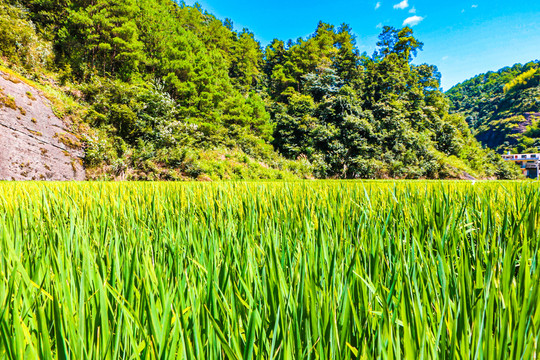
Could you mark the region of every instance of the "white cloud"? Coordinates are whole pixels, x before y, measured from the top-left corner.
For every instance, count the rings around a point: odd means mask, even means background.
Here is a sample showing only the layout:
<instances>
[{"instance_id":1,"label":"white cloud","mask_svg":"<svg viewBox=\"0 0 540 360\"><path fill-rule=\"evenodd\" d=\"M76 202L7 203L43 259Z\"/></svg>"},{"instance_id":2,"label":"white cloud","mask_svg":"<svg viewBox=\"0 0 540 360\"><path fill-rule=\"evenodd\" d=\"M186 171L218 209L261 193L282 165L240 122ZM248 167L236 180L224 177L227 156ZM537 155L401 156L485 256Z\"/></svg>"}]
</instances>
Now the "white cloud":
<instances>
[{"instance_id":1,"label":"white cloud","mask_svg":"<svg viewBox=\"0 0 540 360\"><path fill-rule=\"evenodd\" d=\"M380 29L381 27L382 29L383 25L384 24L380 23L376 25L376 28Z\"/></svg>"},{"instance_id":2,"label":"white cloud","mask_svg":"<svg viewBox=\"0 0 540 360\"><path fill-rule=\"evenodd\" d=\"M409 13L415 14L417 10L416 9L414 6L409 10Z\"/></svg>"},{"instance_id":3,"label":"white cloud","mask_svg":"<svg viewBox=\"0 0 540 360\"><path fill-rule=\"evenodd\" d=\"M475 8L479 7L478 6L477 4L474 4L470 7Z\"/></svg>"},{"instance_id":4,"label":"white cloud","mask_svg":"<svg viewBox=\"0 0 540 360\"><path fill-rule=\"evenodd\" d=\"M425 19L423 17L415 15L405 19L402 26L414 26L418 24Z\"/></svg>"},{"instance_id":5,"label":"white cloud","mask_svg":"<svg viewBox=\"0 0 540 360\"><path fill-rule=\"evenodd\" d=\"M448 59L450 57L448 56L443 56L442 59L444 61Z\"/></svg>"},{"instance_id":6,"label":"white cloud","mask_svg":"<svg viewBox=\"0 0 540 360\"><path fill-rule=\"evenodd\" d=\"M408 1L409 0L403 0L399 3L394 5L393 8L396 9L404 9L408 7L409 6Z\"/></svg>"},{"instance_id":7,"label":"white cloud","mask_svg":"<svg viewBox=\"0 0 540 360\"><path fill-rule=\"evenodd\" d=\"M375 6L375 10L379 9L381 6L381 2L377 2Z\"/></svg>"},{"instance_id":8,"label":"white cloud","mask_svg":"<svg viewBox=\"0 0 540 360\"><path fill-rule=\"evenodd\" d=\"M462 9L461 13L465 13L465 9Z\"/></svg>"}]
</instances>

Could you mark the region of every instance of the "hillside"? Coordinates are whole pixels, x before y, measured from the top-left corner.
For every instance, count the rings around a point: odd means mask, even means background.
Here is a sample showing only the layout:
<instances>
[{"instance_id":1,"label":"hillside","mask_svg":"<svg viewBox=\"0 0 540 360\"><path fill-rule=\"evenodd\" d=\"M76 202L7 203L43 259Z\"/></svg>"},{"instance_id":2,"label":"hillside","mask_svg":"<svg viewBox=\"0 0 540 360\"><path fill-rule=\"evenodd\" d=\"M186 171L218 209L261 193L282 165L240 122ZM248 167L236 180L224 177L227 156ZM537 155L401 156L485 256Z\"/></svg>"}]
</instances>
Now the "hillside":
<instances>
[{"instance_id":1,"label":"hillside","mask_svg":"<svg viewBox=\"0 0 540 360\"><path fill-rule=\"evenodd\" d=\"M516 64L511 67L506 67L496 72L490 72L482 74L455 86L446 93L452 103L451 111L465 116L467 121L474 130L476 138L487 146L500 152L540 152L539 124L540 114L540 70L539 61L533 61L524 65Z\"/></svg>"},{"instance_id":2,"label":"hillside","mask_svg":"<svg viewBox=\"0 0 540 360\"><path fill-rule=\"evenodd\" d=\"M513 177L516 173L495 154L483 149L471 134L463 117L449 114L447 101L440 90L440 76L436 67L428 64L413 65L412 60L423 45L408 27L401 29L385 27L380 35L377 52L371 57L359 53L350 26L319 23L311 36L286 43L276 39L264 50L249 30L235 31L231 20L221 21L198 6L191 7L166 0L86 1L0 0L0 49L3 62L26 77L55 84L56 90L64 93L66 101L76 103L72 116L83 128L84 163L89 179L140 179L147 180L279 178L460 178L472 176L480 178Z\"/></svg>"}]
</instances>

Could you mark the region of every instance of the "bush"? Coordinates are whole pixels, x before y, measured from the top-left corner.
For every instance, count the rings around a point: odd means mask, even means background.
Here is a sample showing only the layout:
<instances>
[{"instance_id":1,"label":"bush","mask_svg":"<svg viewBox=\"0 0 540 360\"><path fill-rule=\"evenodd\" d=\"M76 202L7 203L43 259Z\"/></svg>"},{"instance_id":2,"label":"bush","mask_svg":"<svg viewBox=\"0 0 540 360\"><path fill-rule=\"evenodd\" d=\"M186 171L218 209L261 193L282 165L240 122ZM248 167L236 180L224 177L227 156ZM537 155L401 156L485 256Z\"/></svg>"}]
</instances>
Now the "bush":
<instances>
[{"instance_id":1,"label":"bush","mask_svg":"<svg viewBox=\"0 0 540 360\"><path fill-rule=\"evenodd\" d=\"M0 5L0 53L12 63L23 67L28 70L46 66L50 64L53 55L51 43L42 39L37 35L35 27L31 21L27 19L26 14L21 7L10 5L1 0Z\"/></svg>"}]
</instances>

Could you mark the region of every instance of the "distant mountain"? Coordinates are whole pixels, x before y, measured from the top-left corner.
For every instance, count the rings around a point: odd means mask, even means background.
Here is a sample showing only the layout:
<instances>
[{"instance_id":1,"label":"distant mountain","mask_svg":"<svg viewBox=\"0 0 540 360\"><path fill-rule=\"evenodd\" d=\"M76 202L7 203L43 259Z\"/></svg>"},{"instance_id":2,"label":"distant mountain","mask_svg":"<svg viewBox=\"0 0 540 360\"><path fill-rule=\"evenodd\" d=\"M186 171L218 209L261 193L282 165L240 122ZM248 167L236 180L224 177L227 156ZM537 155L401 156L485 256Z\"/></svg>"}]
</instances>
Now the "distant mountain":
<instances>
[{"instance_id":1,"label":"distant mountain","mask_svg":"<svg viewBox=\"0 0 540 360\"><path fill-rule=\"evenodd\" d=\"M511 67L506 67L496 71L478 75L453 87L446 93L451 101L451 112L463 114L473 130L477 139L487 146L500 152L512 151L517 152L535 152L540 151L540 61L536 60L525 64L516 64Z\"/></svg>"}]
</instances>

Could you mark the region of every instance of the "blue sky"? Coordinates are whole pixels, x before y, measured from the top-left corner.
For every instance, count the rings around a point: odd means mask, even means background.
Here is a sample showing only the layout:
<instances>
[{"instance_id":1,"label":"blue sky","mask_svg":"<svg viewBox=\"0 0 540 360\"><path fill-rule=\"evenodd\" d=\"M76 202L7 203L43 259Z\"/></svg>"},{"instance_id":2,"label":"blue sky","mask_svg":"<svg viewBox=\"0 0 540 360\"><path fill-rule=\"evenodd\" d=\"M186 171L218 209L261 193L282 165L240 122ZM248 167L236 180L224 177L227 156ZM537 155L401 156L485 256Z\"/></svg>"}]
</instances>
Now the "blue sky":
<instances>
[{"instance_id":1,"label":"blue sky","mask_svg":"<svg viewBox=\"0 0 540 360\"><path fill-rule=\"evenodd\" d=\"M233 21L235 29L249 28L264 47L275 37L285 41L307 36L313 33L319 20L336 25L348 23L357 37L357 45L360 51L372 54L382 25L401 27L405 24L413 25L416 37L424 43L424 50L420 52L414 63L427 63L437 65L442 75L442 86L446 90L451 86L477 74L517 63L540 59L540 0L466 0L452 1L406 0L334 0L330 1L314 0L310 1L278 0L198 0L203 8L221 19L229 18ZM191 5L196 1L186 0L186 4Z\"/></svg>"}]
</instances>

